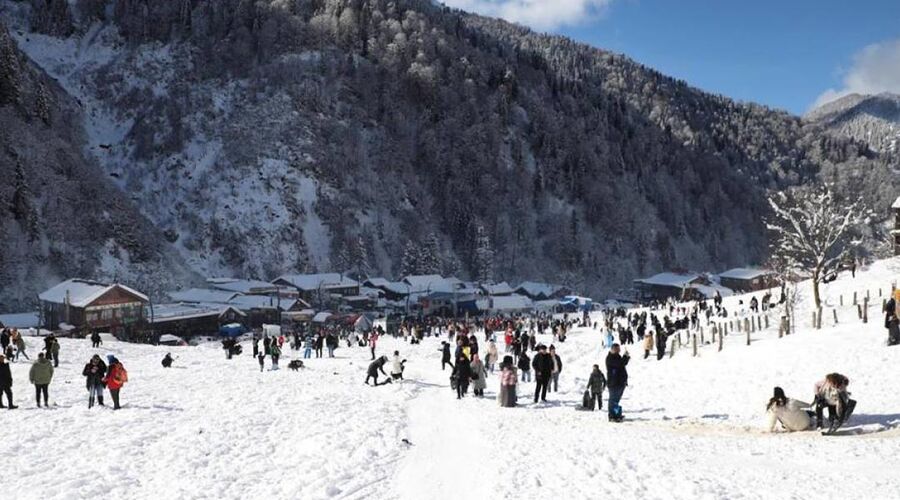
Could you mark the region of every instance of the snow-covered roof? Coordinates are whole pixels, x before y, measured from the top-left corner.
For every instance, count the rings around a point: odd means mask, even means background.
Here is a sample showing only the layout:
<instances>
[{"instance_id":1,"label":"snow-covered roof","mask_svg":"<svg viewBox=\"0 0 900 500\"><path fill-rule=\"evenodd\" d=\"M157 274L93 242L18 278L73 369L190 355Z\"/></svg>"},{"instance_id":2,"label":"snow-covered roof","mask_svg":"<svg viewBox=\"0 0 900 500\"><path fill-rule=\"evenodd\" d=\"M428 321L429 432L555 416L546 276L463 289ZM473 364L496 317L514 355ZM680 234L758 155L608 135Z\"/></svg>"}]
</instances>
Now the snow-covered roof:
<instances>
[{"instance_id":1,"label":"snow-covered roof","mask_svg":"<svg viewBox=\"0 0 900 500\"><path fill-rule=\"evenodd\" d=\"M281 310L289 310L293 308L300 299L282 297L280 299L276 296L254 295L238 295L227 302L228 304L233 305L241 309L272 309L280 307ZM302 303L306 306L309 304Z\"/></svg>"},{"instance_id":2,"label":"snow-covered roof","mask_svg":"<svg viewBox=\"0 0 900 500\"><path fill-rule=\"evenodd\" d=\"M274 281L282 281L301 290L308 291L319 289L342 288L354 287L358 285L356 281L348 278L339 273L320 273L318 274L302 274L284 275L279 277Z\"/></svg>"},{"instance_id":3,"label":"snow-covered roof","mask_svg":"<svg viewBox=\"0 0 900 500\"><path fill-rule=\"evenodd\" d=\"M37 328L40 324L40 316L39 312L26 312L24 313L20 313L4 314L0 315L0 324L7 328L15 328L19 329L32 328Z\"/></svg>"},{"instance_id":4,"label":"snow-covered roof","mask_svg":"<svg viewBox=\"0 0 900 500\"><path fill-rule=\"evenodd\" d=\"M482 290L489 295L508 295L514 292L511 286L506 282L500 282L502 283L490 284L482 284L481 287Z\"/></svg>"},{"instance_id":5,"label":"snow-covered roof","mask_svg":"<svg viewBox=\"0 0 900 500\"><path fill-rule=\"evenodd\" d=\"M412 287L405 283L401 282L391 282L384 278L373 278L366 280L366 283L373 287L400 295L404 295L411 291Z\"/></svg>"},{"instance_id":6,"label":"snow-covered roof","mask_svg":"<svg viewBox=\"0 0 900 500\"><path fill-rule=\"evenodd\" d=\"M158 341L161 343L168 342L173 342L180 343L185 341L180 337L170 334L164 334L160 336Z\"/></svg>"},{"instance_id":7,"label":"snow-covered roof","mask_svg":"<svg viewBox=\"0 0 900 500\"><path fill-rule=\"evenodd\" d=\"M490 300L490 309L498 311L507 310L521 310L533 308L533 301L524 295L512 294L514 295L492 297Z\"/></svg>"},{"instance_id":8,"label":"snow-covered roof","mask_svg":"<svg viewBox=\"0 0 900 500\"><path fill-rule=\"evenodd\" d=\"M556 293L564 287L557 285L537 282L525 281L520 284L516 289L516 291L523 292L528 295L534 297L542 296L549 297Z\"/></svg>"},{"instance_id":9,"label":"snow-covered roof","mask_svg":"<svg viewBox=\"0 0 900 500\"><path fill-rule=\"evenodd\" d=\"M900 197L898 197L892 205L892 209L900 209Z\"/></svg>"},{"instance_id":10,"label":"snow-covered roof","mask_svg":"<svg viewBox=\"0 0 900 500\"><path fill-rule=\"evenodd\" d=\"M212 316L218 317L230 310L242 315L246 315L237 308L233 306L221 304L172 303L154 305L153 312L152 323L159 323Z\"/></svg>"},{"instance_id":11,"label":"snow-covered roof","mask_svg":"<svg viewBox=\"0 0 900 500\"><path fill-rule=\"evenodd\" d=\"M446 283L442 276L435 274L429 275L411 275L404 277L402 281L410 285L414 289L426 290L429 286L435 287L433 286L439 283Z\"/></svg>"},{"instance_id":12,"label":"snow-covered roof","mask_svg":"<svg viewBox=\"0 0 900 500\"><path fill-rule=\"evenodd\" d=\"M227 303L239 295L238 293L229 291L208 289L192 288L191 289L174 292L170 292L167 294L174 302L203 303Z\"/></svg>"},{"instance_id":13,"label":"snow-covered roof","mask_svg":"<svg viewBox=\"0 0 900 500\"><path fill-rule=\"evenodd\" d=\"M243 294L254 294L274 292L278 290L278 286L268 282L257 280L253 280L226 278L213 278L206 281L213 288L220 290L242 293Z\"/></svg>"},{"instance_id":14,"label":"snow-covered roof","mask_svg":"<svg viewBox=\"0 0 900 500\"><path fill-rule=\"evenodd\" d=\"M689 288L695 289L702 294L705 298L713 298L716 294L716 292L719 292L719 296L726 297L733 295L735 293L730 289L720 285L712 285L692 284Z\"/></svg>"},{"instance_id":15,"label":"snow-covered roof","mask_svg":"<svg viewBox=\"0 0 900 500\"><path fill-rule=\"evenodd\" d=\"M673 273L666 272L657 274L648 278L634 280L635 283L682 288L689 285L700 278L700 275L688 273L687 274Z\"/></svg>"},{"instance_id":16,"label":"snow-covered roof","mask_svg":"<svg viewBox=\"0 0 900 500\"><path fill-rule=\"evenodd\" d=\"M312 322L319 323L324 323L328 318L332 316L332 314L331 313L322 311L315 314L312 319Z\"/></svg>"},{"instance_id":17,"label":"snow-covered roof","mask_svg":"<svg viewBox=\"0 0 900 500\"><path fill-rule=\"evenodd\" d=\"M68 300L69 305L82 308L87 306L98 298L115 288L118 288L138 298L143 301L149 301L147 296L129 287L119 284L110 284L74 278L65 281L39 294L39 299L46 302L64 304Z\"/></svg>"},{"instance_id":18,"label":"snow-covered roof","mask_svg":"<svg viewBox=\"0 0 900 500\"><path fill-rule=\"evenodd\" d=\"M743 280L750 280L771 274L771 271L762 269L750 268L733 268L718 275L721 278Z\"/></svg>"}]
</instances>

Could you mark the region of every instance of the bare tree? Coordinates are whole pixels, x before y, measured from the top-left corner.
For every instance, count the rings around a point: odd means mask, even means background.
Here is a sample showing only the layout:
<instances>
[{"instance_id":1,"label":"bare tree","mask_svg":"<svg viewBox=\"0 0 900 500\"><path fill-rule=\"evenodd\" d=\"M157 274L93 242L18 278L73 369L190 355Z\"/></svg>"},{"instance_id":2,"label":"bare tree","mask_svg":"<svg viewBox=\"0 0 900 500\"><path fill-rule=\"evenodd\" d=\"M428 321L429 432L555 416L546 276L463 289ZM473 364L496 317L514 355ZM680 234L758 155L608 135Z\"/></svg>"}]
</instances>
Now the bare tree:
<instances>
[{"instance_id":1,"label":"bare tree","mask_svg":"<svg viewBox=\"0 0 900 500\"><path fill-rule=\"evenodd\" d=\"M827 186L817 188L793 190L787 193L782 192L768 199L775 217L765 222L772 235L772 258L781 262L796 276L811 279L813 284L813 295L816 308L821 306L819 284L832 272L838 270L841 263L848 255L854 244L851 240L852 229L864 221L860 201L844 203L837 199Z\"/></svg>"}]
</instances>

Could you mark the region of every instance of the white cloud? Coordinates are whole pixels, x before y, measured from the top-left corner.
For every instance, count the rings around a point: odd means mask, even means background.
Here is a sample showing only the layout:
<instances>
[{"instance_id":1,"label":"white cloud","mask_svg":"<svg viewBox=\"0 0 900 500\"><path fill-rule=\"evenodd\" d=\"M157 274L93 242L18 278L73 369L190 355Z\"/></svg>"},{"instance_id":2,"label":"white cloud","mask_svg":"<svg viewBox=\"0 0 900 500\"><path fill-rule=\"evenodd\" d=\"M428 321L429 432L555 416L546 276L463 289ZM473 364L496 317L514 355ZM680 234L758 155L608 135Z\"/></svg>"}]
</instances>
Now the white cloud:
<instances>
[{"instance_id":1,"label":"white cloud","mask_svg":"<svg viewBox=\"0 0 900 500\"><path fill-rule=\"evenodd\" d=\"M612 0L441 0L448 6L492 17L496 17L531 27L538 30L552 30L565 25L573 25L583 23L590 20L603 13Z\"/></svg>"},{"instance_id":2,"label":"white cloud","mask_svg":"<svg viewBox=\"0 0 900 500\"><path fill-rule=\"evenodd\" d=\"M827 90L818 97L813 107L816 107L852 93L863 94L875 94L885 92L900 93L900 39L868 45L854 55L852 67L845 73L841 88L837 89L832 88Z\"/></svg>"}]
</instances>

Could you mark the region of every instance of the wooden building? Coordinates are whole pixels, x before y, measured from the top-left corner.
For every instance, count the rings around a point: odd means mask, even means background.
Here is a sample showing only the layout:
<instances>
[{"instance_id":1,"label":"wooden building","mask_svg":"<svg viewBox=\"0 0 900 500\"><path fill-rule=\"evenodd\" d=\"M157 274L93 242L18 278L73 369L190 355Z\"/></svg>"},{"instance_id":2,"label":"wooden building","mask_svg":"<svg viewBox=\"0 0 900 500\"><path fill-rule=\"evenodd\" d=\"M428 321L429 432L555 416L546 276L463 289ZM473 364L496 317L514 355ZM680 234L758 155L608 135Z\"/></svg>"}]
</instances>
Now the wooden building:
<instances>
[{"instance_id":1,"label":"wooden building","mask_svg":"<svg viewBox=\"0 0 900 500\"><path fill-rule=\"evenodd\" d=\"M721 285L736 292L749 292L761 290L773 287L778 285L778 281L774 272L762 269L746 268L735 268L724 272L719 275Z\"/></svg>"},{"instance_id":2,"label":"wooden building","mask_svg":"<svg viewBox=\"0 0 900 500\"><path fill-rule=\"evenodd\" d=\"M686 273L667 273L658 274L647 278L634 280L633 285L639 299L646 300L665 300L671 298L679 300L689 300L697 297L700 293L692 286L708 284L707 280L698 274Z\"/></svg>"},{"instance_id":3,"label":"wooden building","mask_svg":"<svg viewBox=\"0 0 900 500\"><path fill-rule=\"evenodd\" d=\"M129 339L136 335L145 325L145 306L149 301L148 297L133 289L120 284L110 284L80 279L69 279L39 294L41 305L41 324L43 328L51 330L72 329L84 334L96 331L109 332L118 338Z\"/></svg>"},{"instance_id":4,"label":"wooden building","mask_svg":"<svg viewBox=\"0 0 900 500\"><path fill-rule=\"evenodd\" d=\"M184 338L188 338L196 336L218 336L220 328L224 325L236 323L244 324L248 316L235 306L211 304L199 304L177 303L175 304L158 304L153 307L152 317L148 318L149 326L156 335L169 334Z\"/></svg>"}]
</instances>

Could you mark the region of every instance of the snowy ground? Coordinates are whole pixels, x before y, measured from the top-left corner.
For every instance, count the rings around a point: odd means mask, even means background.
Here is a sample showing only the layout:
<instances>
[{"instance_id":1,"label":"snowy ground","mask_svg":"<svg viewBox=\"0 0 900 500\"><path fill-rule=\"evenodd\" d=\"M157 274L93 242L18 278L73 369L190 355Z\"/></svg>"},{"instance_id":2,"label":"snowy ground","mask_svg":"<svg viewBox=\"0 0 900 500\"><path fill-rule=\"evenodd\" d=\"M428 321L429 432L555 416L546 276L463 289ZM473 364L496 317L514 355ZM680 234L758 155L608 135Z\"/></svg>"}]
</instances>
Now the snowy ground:
<instances>
[{"instance_id":1,"label":"snowy ground","mask_svg":"<svg viewBox=\"0 0 900 500\"><path fill-rule=\"evenodd\" d=\"M900 401L895 388L900 371L900 348L886 348L877 289L887 290L900 273L900 260L881 262L868 271L827 286L825 294L831 305L845 299L836 328L827 309L822 331L811 330L807 309L797 308L797 335L778 339L776 329L754 334L751 347L740 334L727 337L722 353L709 344L694 359L687 348L662 361L640 359L640 347L632 346L631 383L623 401L628 423L608 424L604 413L575 411L592 364L604 362L599 331L577 329L559 349L564 363L560 389L547 404L533 406L527 396L533 383L520 388L520 409L500 409L496 404L497 377L490 377L486 399L457 401L448 386L449 373L440 371L438 341L432 338L417 347L385 339L378 352L388 354L396 348L408 359L407 382L375 388L363 386L369 351L357 348L339 350L337 359L312 360L303 372L259 372L257 362L245 354L229 362L215 346L167 348L109 342L96 352L117 354L129 370L131 381L122 391L124 410L87 409L81 368L93 352L88 341L62 340L62 363L51 386L52 409L35 409L32 389L27 383L28 362L13 364L18 411L0 411L0 423L9 431L0 448L4 463L4 490L16 498L280 498L467 499L598 498L852 498L897 499L900 483ZM843 437L822 437L818 432L768 434L763 431L764 407L774 385L782 385L789 396L810 401L813 383L832 370L847 374L859 406ZM868 288L873 297L869 323L863 326L850 306L853 290L863 296ZM158 363L167 350L178 356L174 369L163 370ZM40 339L30 338L30 352L36 355Z\"/></svg>"}]
</instances>

